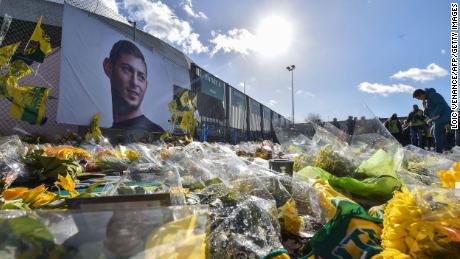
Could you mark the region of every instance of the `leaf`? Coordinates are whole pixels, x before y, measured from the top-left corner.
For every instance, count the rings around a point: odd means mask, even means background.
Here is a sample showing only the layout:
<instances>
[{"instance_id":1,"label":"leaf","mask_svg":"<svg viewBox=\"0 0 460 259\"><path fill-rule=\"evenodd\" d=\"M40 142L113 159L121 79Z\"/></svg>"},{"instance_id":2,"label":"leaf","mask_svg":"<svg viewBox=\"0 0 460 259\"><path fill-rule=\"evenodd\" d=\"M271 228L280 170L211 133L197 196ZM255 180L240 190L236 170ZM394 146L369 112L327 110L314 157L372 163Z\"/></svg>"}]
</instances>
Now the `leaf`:
<instances>
[{"instance_id":1,"label":"leaf","mask_svg":"<svg viewBox=\"0 0 460 259\"><path fill-rule=\"evenodd\" d=\"M10 202L3 204L4 205L0 208L3 210L14 210L18 209L21 210L25 210L30 209L27 205L19 201L14 201L16 202Z\"/></svg>"},{"instance_id":2,"label":"leaf","mask_svg":"<svg viewBox=\"0 0 460 259\"><path fill-rule=\"evenodd\" d=\"M355 174L360 175L364 175L364 178L384 175L388 175L393 177L397 177L396 172L395 165L392 157L385 151L380 149L374 153L370 158L362 162L360 166L356 169Z\"/></svg>"},{"instance_id":3,"label":"leaf","mask_svg":"<svg viewBox=\"0 0 460 259\"><path fill-rule=\"evenodd\" d=\"M315 179L322 178L324 179L328 179L332 177L332 175L323 169L318 167L308 166L296 173L302 180Z\"/></svg>"},{"instance_id":4,"label":"leaf","mask_svg":"<svg viewBox=\"0 0 460 259\"><path fill-rule=\"evenodd\" d=\"M82 167L76 162L71 161L67 160L62 160L57 158L51 157L42 157L44 156L38 158L38 167L43 169L43 175L48 179L54 181L58 180L58 175L65 175L70 174L72 178L76 178L77 175L83 171Z\"/></svg>"},{"instance_id":5,"label":"leaf","mask_svg":"<svg viewBox=\"0 0 460 259\"><path fill-rule=\"evenodd\" d=\"M222 180L218 178L213 178L205 181L205 185L208 186L215 184L219 184L222 183Z\"/></svg>"},{"instance_id":6,"label":"leaf","mask_svg":"<svg viewBox=\"0 0 460 259\"><path fill-rule=\"evenodd\" d=\"M384 175L377 177L369 178L362 181L353 178L347 177L333 177L328 180L330 185L335 189L344 194L354 199L363 199L366 201L377 204L380 204L385 202L392 198L393 192L398 189L401 185L398 179L391 176Z\"/></svg>"},{"instance_id":7,"label":"leaf","mask_svg":"<svg viewBox=\"0 0 460 259\"><path fill-rule=\"evenodd\" d=\"M52 242L54 242L54 238L47 228L46 226L45 226L37 220L29 217L19 217L17 218L9 219L9 225L11 229L12 233L18 236L27 236L35 238L41 240Z\"/></svg>"},{"instance_id":8,"label":"leaf","mask_svg":"<svg viewBox=\"0 0 460 259\"><path fill-rule=\"evenodd\" d=\"M85 193L90 194L100 185L106 182L107 181L97 181L99 182L95 182L92 184L87 188Z\"/></svg>"}]
</instances>

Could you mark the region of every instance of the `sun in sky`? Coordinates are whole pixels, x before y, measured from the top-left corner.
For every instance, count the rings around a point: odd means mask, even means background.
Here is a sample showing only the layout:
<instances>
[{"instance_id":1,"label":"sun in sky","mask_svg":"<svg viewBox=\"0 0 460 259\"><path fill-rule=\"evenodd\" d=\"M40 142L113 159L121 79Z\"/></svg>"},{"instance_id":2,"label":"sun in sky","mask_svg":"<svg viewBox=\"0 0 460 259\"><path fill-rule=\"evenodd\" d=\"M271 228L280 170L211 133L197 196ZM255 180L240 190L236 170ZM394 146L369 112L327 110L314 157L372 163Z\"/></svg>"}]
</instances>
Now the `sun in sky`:
<instances>
[{"instance_id":1,"label":"sun in sky","mask_svg":"<svg viewBox=\"0 0 460 259\"><path fill-rule=\"evenodd\" d=\"M289 48L291 44L292 38L292 24L290 23L284 18L280 16L273 15L262 19L257 29L255 37L256 43L257 48L256 49L262 56L269 57L275 57L286 52Z\"/></svg>"}]
</instances>

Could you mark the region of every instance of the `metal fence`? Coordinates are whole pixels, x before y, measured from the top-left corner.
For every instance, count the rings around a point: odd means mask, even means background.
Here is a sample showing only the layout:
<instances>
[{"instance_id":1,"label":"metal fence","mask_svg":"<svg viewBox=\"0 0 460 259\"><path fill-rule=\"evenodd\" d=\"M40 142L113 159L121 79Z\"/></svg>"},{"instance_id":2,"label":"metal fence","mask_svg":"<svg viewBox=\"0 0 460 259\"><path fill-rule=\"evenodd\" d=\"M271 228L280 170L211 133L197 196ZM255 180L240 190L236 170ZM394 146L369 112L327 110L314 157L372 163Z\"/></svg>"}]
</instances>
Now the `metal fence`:
<instances>
[{"instance_id":1,"label":"metal fence","mask_svg":"<svg viewBox=\"0 0 460 259\"><path fill-rule=\"evenodd\" d=\"M209 139L236 143L242 141L265 139L275 139L274 127L288 127L289 123L286 119L274 111L241 92L230 85L219 79L192 62L191 67L191 73L192 90L198 97L198 107L199 113L197 134L200 138L205 130Z\"/></svg>"},{"instance_id":2,"label":"metal fence","mask_svg":"<svg viewBox=\"0 0 460 259\"><path fill-rule=\"evenodd\" d=\"M182 59L188 61L187 67L190 72L191 85L192 93L198 95L198 109L199 113L197 134L199 138L203 130L207 127L209 139L214 140L238 142L242 140L250 140L262 138L274 138L273 127L284 127L288 125L287 120L275 112L234 88L193 63L181 52L153 36L133 27L126 19L105 6L99 0L1 0L0 5L0 25L7 15L12 17L12 22L1 46L21 42L18 50L23 50L31 35L40 16L43 16L43 28L50 38L53 51L45 60L43 64L33 63L34 75L26 77L18 83L22 84L33 85L51 88L46 108L47 123L41 126L33 125L9 117L10 102L6 99L0 97L0 134L7 135L27 132L36 135L56 136L64 134L69 131L78 132L78 126L58 124L56 120L58 106L60 67L60 55L63 7L65 3L86 11L91 15L101 19L113 26L122 33L135 36L137 42L159 51L166 58L172 61Z\"/></svg>"}]
</instances>

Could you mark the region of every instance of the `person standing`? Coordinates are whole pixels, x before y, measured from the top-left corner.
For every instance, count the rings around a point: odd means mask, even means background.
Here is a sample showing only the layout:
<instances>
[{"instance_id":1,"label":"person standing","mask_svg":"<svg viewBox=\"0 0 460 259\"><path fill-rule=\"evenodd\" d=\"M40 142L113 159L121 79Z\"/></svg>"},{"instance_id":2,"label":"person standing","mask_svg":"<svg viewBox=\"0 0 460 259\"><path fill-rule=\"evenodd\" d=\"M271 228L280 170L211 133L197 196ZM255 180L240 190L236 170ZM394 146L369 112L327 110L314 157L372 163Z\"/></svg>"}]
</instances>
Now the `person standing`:
<instances>
[{"instance_id":1,"label":"person standing","mask_svg":"<svg viewBox=\"0 0 460 259\"><path fill-rule=\"evenodd\" d=\"M347 137L347 142L350 143L352 142L352 140L355 128L355 123L356 123L352 116L349 116L347 120L346 119L346 123Z\"/></svg>"},{"instance_id":2,"label":"person standing","mask_svg":"<svg viewBox=\"0 0 460 259\"><path fill-rule=\"evenodd\" d=\"M423 148L423 137L424 129L426 128L425 117L422 110L419 109L418 105L413 105L413 109L409 114L407 119L405 122L406 126L408 124L410 127L411 144L417 146L421 148Z\"/></svg>"},{"instance_id":3,"label":"person standing","mask_svg":"<svg viewBox=\"0 0 460 259\"><path fill-rule=\"evenodd\" d=\"M445 125L450 123L450 116L451 110L444 98L432 88L424 89L418 89L413 92L413 98L423 101L425 113L428 118L427 122L433 122L433 135L435 140L436 152L441 153L444 151L449 149L446 137Z\"/></svg>"},{"instance_id":4,"label":"person standing","mask_svg":"<svg viewBox=\"0 0 460 259\"><path fill-rule=\"evenodd\" d=\"M427 126L426 128L425 126L424 132L425 146L427 150L431 150L434 149L434 139L432 135L431 128L432 128L432 124L430 122Z\"/></svg>"},{"instance_id":5,"label":"person standing","mask_svg":"<svg viewBox=\"0 0 460 259\"><path fill-rule=\"evenodd\" d=\"M333 118L332 125L338 129L340 129L340 125L337 119L338 118Z\"/></svg>"},{"instance_id":6,"label":"person standing","mask_svg":"<svg viewBox=\"0 0 460 259\"><path fill-rule=\"evenodd\" d=\"M355 121L354 121L352 116L349 116L346 122L347 130L347 134L349 135L353 135L355 126Z\"/></svg>"},{"instance_id":7,"label":"person standing","mask_svg":"<svg viewBox=\"0 0 460 259\"><path fill-rule=\"evenodd\" d=\"M397 141L400 142L402 130L401 123L400 123L396 113L395 113L386 121L385 121L384 125Z\"/></svg>"}]
</instances>

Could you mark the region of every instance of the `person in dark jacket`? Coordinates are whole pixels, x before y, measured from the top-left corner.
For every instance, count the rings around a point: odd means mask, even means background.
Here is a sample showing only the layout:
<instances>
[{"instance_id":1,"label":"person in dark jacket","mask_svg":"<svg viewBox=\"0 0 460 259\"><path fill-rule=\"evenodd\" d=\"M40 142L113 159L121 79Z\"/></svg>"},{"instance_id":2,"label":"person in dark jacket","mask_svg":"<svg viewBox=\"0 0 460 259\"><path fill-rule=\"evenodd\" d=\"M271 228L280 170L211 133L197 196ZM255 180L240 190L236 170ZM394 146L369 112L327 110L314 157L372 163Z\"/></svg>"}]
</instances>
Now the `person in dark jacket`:
<instances>
[{"instance_id":1,"label":"person in dark jacket","mask_svg":"<svg viewBox=\"0 0 460 259\"><path fill-rule=\"evenodd\" d=\"M442 153L444 150L448 150L449 146L447 142L446 135L445 127L450 121L450 116L451 112L450 108L444 98L432 88L424 89L418 89L413 92L413 98L423 101L425 113L428 118L427 122L433 122L433 135L435 140L436 152Z\"/></svg>"},{"instance_id":2,"label":"person in dark jacket","mask_svg":"<svg viewBox=\"0 0 460 259\"><path fill-rule=\"evenodd\" d=\"M400 142L402 130L401 124L396 113L395 113L386 121L385 121L384 125L388 130L394 137L398 142Z\"/></svg>"},{"instance_id":3,"label":"person in dark jacket","mask_svg":"<svg viewBox=\"0 0 460 259\"><path fill-rule=\"evenodd\" d=\"M340 129L340 125L337 119L338 118L333 118L332 125L338 129Z\"/></svg>"},{"instance_id":4,"label":"person in dark jacket","mask_svg":"<svg viewBox=\"0 0 460 259\"><path fill-rule=\"evenodd\" d=\"M411 144L417 146L421 148L423 148L424 145L423 140L423 134L425 127L426 129L425 116L422 110L419 109L418 105L413 105L413 111L409 113L407 120L405 121L405 125L410 125Z\"/></svg>"}]
</instances>

